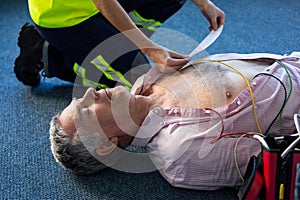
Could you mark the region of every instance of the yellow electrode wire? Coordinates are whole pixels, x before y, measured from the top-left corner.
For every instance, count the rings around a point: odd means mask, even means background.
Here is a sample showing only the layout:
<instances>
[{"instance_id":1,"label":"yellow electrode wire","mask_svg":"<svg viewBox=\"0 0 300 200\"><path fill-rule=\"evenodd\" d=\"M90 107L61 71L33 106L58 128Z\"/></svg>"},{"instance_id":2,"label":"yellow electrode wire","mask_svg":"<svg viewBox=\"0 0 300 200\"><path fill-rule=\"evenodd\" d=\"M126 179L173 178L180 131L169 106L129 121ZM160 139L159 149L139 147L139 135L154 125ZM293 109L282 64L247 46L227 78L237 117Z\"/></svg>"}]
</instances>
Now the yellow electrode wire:
<instances>
[{"instance_id":1,"label":"yellow electrode wire","mask_svg":"<svg viewBox=\"0 0 300 200\"><path fill-rule=\"evenodd\" d=\"M279 200L283 200L284 198L284 188L285 190L284 184L280 184L279 195Z\"/></svg>"},{"instance_id":2,"label":"yellow electrode wire","mask_svg":"<svg viewBox=\"0 0 300 200\"><path fill-rule=\"evenodd\" d=\"M249 90L250 96L251 96L253 111L254 117L258 130L261 135L263 135L263 133L261 129L260 125L258 121L257 114L256 110L254 97L253 94L252 89L249 82L247 78L242 72L228 64L221 61L215 60L197 60L197 61L190 64L193 64L207 62L214 62L219 63L230 68L231 69L235 71L242 76L242 77L246 83Z\"/></svg>"}]
</instances>

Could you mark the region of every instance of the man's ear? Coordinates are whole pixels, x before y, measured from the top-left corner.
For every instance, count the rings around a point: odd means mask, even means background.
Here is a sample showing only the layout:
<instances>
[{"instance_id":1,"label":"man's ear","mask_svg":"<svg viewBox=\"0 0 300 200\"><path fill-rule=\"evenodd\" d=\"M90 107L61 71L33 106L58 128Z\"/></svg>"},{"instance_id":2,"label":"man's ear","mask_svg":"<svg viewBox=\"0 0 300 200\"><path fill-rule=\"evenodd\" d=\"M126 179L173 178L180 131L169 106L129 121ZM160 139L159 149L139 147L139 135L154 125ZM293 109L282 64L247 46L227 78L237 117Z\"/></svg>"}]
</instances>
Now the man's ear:
<instances>
[{"instance_id":1,"label":"man's ear","mask_svg":"<svg viewBox=\"0 0 300 200\"><path fill-rule=\"evenodd\" d=\"M109 154L111 152L117 147L118 143L118 137L114 137L110 139L100 140L96 149L96 153L100 156L103 156Z\"/></svg>"}]
</instances>

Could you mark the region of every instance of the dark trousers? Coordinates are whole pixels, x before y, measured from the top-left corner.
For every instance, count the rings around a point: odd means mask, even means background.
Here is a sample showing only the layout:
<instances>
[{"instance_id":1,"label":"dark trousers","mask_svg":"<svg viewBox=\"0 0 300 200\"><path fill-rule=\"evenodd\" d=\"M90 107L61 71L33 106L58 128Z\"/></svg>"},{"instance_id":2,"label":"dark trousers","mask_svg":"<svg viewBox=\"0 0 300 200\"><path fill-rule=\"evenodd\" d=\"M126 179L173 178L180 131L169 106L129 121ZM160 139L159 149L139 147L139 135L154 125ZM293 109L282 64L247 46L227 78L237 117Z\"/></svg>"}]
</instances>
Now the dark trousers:
<instances>
[{"instance_id":1,"label":"dark trousers","mask_svg":"<svg viewBox=\"0 0 300 200\"><path fill-rule=\"evenodd\" d=\"M100 82L110 87L116 86L116 81L108 76L102 76L98 69L90 63L98 54L116 71L124 75L126 74L136 66L145 64L149 67L148 61L142 53L136 48L134 44L130 41L110 24L101 13L100 13L75 26L63 28L44 28L37 26L38 31L49 44L47 49L46 61L46 76L51 77L56 77L63 80L71 82L75 82L77 74L73 71L75 63L85 68L85 76L93 81ZM144 19L153 19L162 23L182 7L184 0L119 0L119 2L128 13L134 10L138 12ZM135 72L130 74L129 81L132 82L144 71L139 67L140 74Z\"/></svg>"}]
</instances>

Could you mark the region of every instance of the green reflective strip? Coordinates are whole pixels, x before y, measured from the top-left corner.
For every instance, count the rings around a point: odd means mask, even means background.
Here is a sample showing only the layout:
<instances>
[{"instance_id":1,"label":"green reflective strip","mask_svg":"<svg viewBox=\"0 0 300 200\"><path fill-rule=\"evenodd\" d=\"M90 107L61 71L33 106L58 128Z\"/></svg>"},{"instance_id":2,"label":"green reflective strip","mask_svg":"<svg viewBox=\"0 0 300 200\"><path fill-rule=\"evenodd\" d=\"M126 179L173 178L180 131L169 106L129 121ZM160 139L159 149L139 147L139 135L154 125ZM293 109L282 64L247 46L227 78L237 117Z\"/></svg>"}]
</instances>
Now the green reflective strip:
<instances>
[{"instance_id":1,"label":"green reflective strip","mask_svg":"<svg viewBox=\"0 0 300 200\"><path fill-rule=\"evenodd\" d=\"M98 56L97 58L101 60L99 61L111 72L115 74L116 74L120 81L121 80L124 84L125 85L131 87L132 87L132 84L123 76L121 72L117 71L110 66L104 59L102 56Z\"/></svg>"},{"instance_id":2,"label":"green reflective strip","mask_svg":"<svg viewBox=\"0 0 300 200\"><path fill-rule=\"evenodd\" d=\"M98 89L107 88L109 87L107 85L92 81L93 80L89 80L87 79L89 86L93 87L94 88L100 88Z\"/></svg>"},{"instance_id":3,"label":"green reflective strip","mask_svg":"<svg viewBox=\"0 0 300 200\"><path fill-rule=\"evenodd\" d=\"M76 75L78 75L78 68L79 66L76 62L73 67L73 70Z\"/></svg>"},{"instance_id":4,"label":"green reflective strip","mask_svg":"<svg viewBox=\"0 0 300 200\"><path fill-rule=\"evenodd\" d=\"M85 75L86 73L86 69L80 66L76 63L75 63L73 67L73 70L78 77L79 75L82 79L82 85L86 87L89 86L95 88L108 88L108 86L104 84L99 83L91 80L87 79Z\"/></svg>"},{"instance_id":5,"label":"green reflective strip","mask_svg":"<svg viewBox=\"0 0 300 200\"><path fill-rule=\"evenodd\" d=\"M101 64L103 64L99 59L97 56L98 60L100 63L97 63L97 59L96 61L95 59L90 62L99 70L109 79L111 80L115 80L115 78L106 70L102 68ZM105 61L104 58L103 60Z\"/></svg>"},{"instance_id":6,"label":"green reflective strip","mask_svg":"<svg viewBox=\"0 0 300 200\"><path fill-rule=\"evenodd\" d=\"M140 26L147 29L151 31L155 31L153 32L157 31L157 28L154 28L154 27L143 24L136 22L134 23L138 26Z\"/></svg>"},{"instance_id":7,"label":"green reflective strip","mask_svg":"<svg viewBox=\"0 0 300 200\"><path fill-rule=\"evenodd\" d=\"M146 22L150 24L153 24L158 27L162 26L162 23L153 19L146 19L141 16L136 10L133 10L132 13L141 21Z\"/></svg>"},{"instance_id":8,"label":"green reflective strip","mask_svg":"<svg viewBox=\"0 0 300 200\"><path fill-rule=\"evenodd\" d=\"M82 78L82 84L83 86L87 86L86 73L86 72L85 68L83 68L79 66L79 72Z\"/></svg>"},{"instance_id":9,"label":"green reflective strip","mask_svg":"<svg viewBox=\"0 0 300 200\"><path fill-rule=\"evenodd\" d=\"M75 63L73 67L73 71L74 71L76 75L82 77L82 84L83 86L87 86L87 83L85 75L86 70L80 66L76 63Z\"/></svg>"},{"instance_id":10,"label":"green reflective strip","mask_svg":"<svg viewBox=\"0 0 300 200\"><path fill-rule=\"evenodd\" d=\"M132 87L132 84L123 76L121 72L117 71L110 66L100 54L99 56L90 63L94 64L100 71L102 71L105 76L109 79L114 81L121 82L125 87L130 88ZM99 62L99 63L97 62L98 60Z\"/></svg>"},{"instance_id":11,"label":"green reflective strip","mask_svg":"<svg viewBox=\"0 0 300 200\"><path fill-rule=\"evenodd\" d=\"M102 84L95 82L96 83L98 88L100 89L104 88L108 88L108 86L104 84Z\"/></svg>"},{"instance_id":12,"label":"green reflective strip","mask_svg":"<svg viewBox=\"0 0 300 200\"><path fill-rule=\"evenodd\" d=\"M162 26L162 23L153 19L146 19L141 16L136 10L133 10L133 11L129 13L129 15L133 21L136 25L141 26L144 28L146 28L152 31L156 31L157 29L158 28Z\"/></svg>"}]
</instances>

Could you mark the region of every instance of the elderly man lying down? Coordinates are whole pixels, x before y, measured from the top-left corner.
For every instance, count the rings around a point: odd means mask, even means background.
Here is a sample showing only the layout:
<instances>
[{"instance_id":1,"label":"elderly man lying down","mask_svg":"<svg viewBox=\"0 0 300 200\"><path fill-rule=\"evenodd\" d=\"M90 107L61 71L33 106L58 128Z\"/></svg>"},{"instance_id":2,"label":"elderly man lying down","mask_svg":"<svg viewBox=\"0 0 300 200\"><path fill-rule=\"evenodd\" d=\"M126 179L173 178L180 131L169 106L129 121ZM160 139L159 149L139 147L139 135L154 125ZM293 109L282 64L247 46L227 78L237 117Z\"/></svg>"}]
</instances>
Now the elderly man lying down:
<instances>
[{"instance_id":1,"label":"elderly man lying down","mask_svg":"<svg viewBox=\"0 0 300 200\"><path fill-rule=\"evenodd\" d=\"M257 135L293 133L295 129L293 121L293 115L300 112L300 63L299 58L291 56L283 56L271 54L217 54L196 61L179 71L162 74L154 67L146 74L138 79L130 93L121 86L109 89L96 90L89 88L82 98L73 100L64 110L53 118L50 124L50 135L52 152L57 161L64 167L78 174L90 174L98 171L107 166L129 172L144 172L157 169L166 180L174 186L179 187L206 190L212 190L224 187L231 187L240 186L251 156L257 156L261 151L261 143L252 135ZM128 146L144 147L145 152L127 152ZM147 159L151 159L151 163Z\"/></svg>"}]
</instances>

